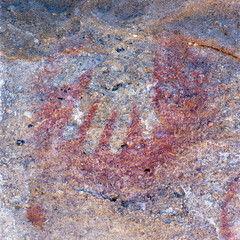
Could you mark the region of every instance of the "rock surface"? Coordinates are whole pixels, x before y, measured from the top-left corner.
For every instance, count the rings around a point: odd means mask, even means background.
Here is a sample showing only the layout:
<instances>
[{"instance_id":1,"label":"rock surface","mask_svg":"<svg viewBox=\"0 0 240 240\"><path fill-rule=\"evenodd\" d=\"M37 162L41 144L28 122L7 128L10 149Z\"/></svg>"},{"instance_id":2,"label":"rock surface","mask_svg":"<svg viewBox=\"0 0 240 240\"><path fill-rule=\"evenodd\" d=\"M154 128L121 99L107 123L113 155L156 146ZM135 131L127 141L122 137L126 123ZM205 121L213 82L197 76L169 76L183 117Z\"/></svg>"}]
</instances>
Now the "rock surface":
<instances>
[{"instance_id":1,"label":"rock surface","mask_svg":"<svg viewBox=\"0 0 240 240\"><path fill-rule=\"evenodd\" d=\"M150 1L144 0L60 1L36 0L32 1L4 0L1 7L1 24L0 29L1 47L0 111L1 130L0 135L0 188L1 194L0 239L7 239L197 239L219 239L240 240L240 218L239 123L240 35L240 3L236 1Z\"/></svg>"}]
</instances>

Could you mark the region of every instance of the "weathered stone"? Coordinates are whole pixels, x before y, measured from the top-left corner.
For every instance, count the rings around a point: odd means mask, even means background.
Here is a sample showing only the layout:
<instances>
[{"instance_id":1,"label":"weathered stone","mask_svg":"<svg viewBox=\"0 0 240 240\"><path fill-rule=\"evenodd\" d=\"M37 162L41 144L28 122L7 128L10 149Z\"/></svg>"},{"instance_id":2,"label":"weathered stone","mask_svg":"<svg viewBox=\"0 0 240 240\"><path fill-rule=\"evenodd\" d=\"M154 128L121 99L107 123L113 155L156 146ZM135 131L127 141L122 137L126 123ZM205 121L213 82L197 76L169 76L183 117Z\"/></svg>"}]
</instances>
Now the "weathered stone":
<instances>
[{"instance_id":1,"label":"weathered stone","mask_svg":"<svg viewBox=\"0 0 240 240\"><path fill-rule=\"evenodd\" d=\"M239 82L240 75L239 58L239 3L230 1L174 1L39 1L25 2L14 0L2 2L1 52L0 111L1 130L0 135L1 172L0 176L1 206L1 238L6 239L217 239L239 239Z\"/></svg>"}]
</instances>

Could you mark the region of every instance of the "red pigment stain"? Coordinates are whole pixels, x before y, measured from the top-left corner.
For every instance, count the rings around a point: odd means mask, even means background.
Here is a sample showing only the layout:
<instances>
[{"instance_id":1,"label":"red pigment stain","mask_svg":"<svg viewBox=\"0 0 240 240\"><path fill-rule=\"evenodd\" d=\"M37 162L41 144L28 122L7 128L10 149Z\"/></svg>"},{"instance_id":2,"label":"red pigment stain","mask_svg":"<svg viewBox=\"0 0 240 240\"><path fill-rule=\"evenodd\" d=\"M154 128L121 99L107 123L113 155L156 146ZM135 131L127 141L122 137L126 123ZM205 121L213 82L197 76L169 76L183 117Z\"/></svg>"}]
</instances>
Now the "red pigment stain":
<instances>
[{"instance_id":1,"label":"red pigment stain","mask_svg":"<svg viewBox=\"0 0 240 240\"><path fill-rule=\"evenodd\" d=\"M231 183L227 193L224 198L222 205L221 220L221 234L224 239L229 240L236 240L238 239L233 232L231 228L230 218L232 214L229 211L230 206L229 206L233 198L237 192L239 188L240 180L240 172Z\"/></svg>"},{"instance_id":2,"label":"red pigment stain","mask_svg":"<svg viewBox=\"0 0 240 240\"><path fill-rule=\"evenodd\" d=\"M45 210L41 204L36 202L35 201L27 210L27 219L34 225L40 227L41 231L45 230L43 226L45 221L46 221Z\"/></svg>"},{"instance_id":3,"label":"red pigment stain","mask_svg":"<svg viewBox=\"0 0 240 240\"><path fill-rule=\"evenodd\" d=\"M155 125L152 137L147 139L143 137L140 119L140 114L137 106L132 104L131 123L128 127L126 138L122 140L120 153L111 153L110 148L110 138L114 133L115 125L120 110L116 108L112 113L103 131L97 148L91 153L86 153L81 149L91 127L93 118L98 110L98 105L101 100L99 96L85 115L84 119L78 128L78 134L70 140L63 136L64 128L70 119L76 103L87 89L93 72L89 70L71 84L58 88L49 85L53 76L58 74L60 70L57 66L61 56L51 62L50 67L46 67L38 75L39 84L48 83L44 90L43 102L39 109L37 116L38 123L35 129L35 136L39 149L37 157L42 164L43 169L40 178L49 179L59 176L73 187L84 188L87 184L87 189L105 197L118 196L122 198L131 199L148 194L154 194L162 179L171 174L179 163L178 158L180 151L205 138L212 137L208 134L209 122L214 122L215 114L207 105L214 100L215 89L211 74L213 70L209 61L196 47L187 45L185 41L174 35L165 35L165 37L157 39L152 90L151 89L152 105L159 120Z\"/></svg>"}]
</instances>

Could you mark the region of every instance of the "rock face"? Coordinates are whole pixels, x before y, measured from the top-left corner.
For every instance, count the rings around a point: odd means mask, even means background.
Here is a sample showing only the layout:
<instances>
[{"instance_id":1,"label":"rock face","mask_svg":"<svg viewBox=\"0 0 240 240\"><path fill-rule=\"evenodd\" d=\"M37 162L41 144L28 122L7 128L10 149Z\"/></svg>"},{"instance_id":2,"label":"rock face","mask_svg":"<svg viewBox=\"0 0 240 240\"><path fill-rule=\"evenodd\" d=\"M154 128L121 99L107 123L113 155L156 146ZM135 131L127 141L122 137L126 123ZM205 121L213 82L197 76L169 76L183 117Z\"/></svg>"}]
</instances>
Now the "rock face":
<instances>
[{"instance_id":1,"label":"rock face","mask_svg":"<svg viewBox=\"0 0 240 240\"><path fill-rule=\"evenodd\" d=\"M221 0L218 4L210 1L61 1L44 1L31 2L3 1L2 8L3 25L1 29L2 45L2 73L0 113L2 127L1 190L4 197L1 220L7 227L0 232L1 238L6 239L138 239L238 239L239 235L239 137L239 63L240 57L239 4Z\"/></svg>"}]
</instances>

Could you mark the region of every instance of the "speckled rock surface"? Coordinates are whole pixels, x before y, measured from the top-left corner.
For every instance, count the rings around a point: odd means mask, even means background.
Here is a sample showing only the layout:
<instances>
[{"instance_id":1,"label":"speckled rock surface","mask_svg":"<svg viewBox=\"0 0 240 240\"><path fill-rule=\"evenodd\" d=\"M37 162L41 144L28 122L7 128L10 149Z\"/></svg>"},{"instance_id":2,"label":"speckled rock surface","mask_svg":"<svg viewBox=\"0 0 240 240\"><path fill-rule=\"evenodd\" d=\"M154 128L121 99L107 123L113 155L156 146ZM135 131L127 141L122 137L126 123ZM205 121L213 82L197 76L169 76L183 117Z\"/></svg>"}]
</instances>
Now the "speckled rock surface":
<instances>
[{"instance_id":1,"label":"speckled rock surface","mask_svg":"<svg viewBox=\"0 0 240 240\"><path fill-rule=\"evenodd\" d=\"M32 1L4 0L1 4L1 17L0 36L1 40L0 91L0 190L1 194L0 239L40 239L124 239L212 239L240 240L240 184L239 139L240 37L240 3L236 1L149 1L145 0L59 1L37 0Z\"/></svg>"}]
</instances>

